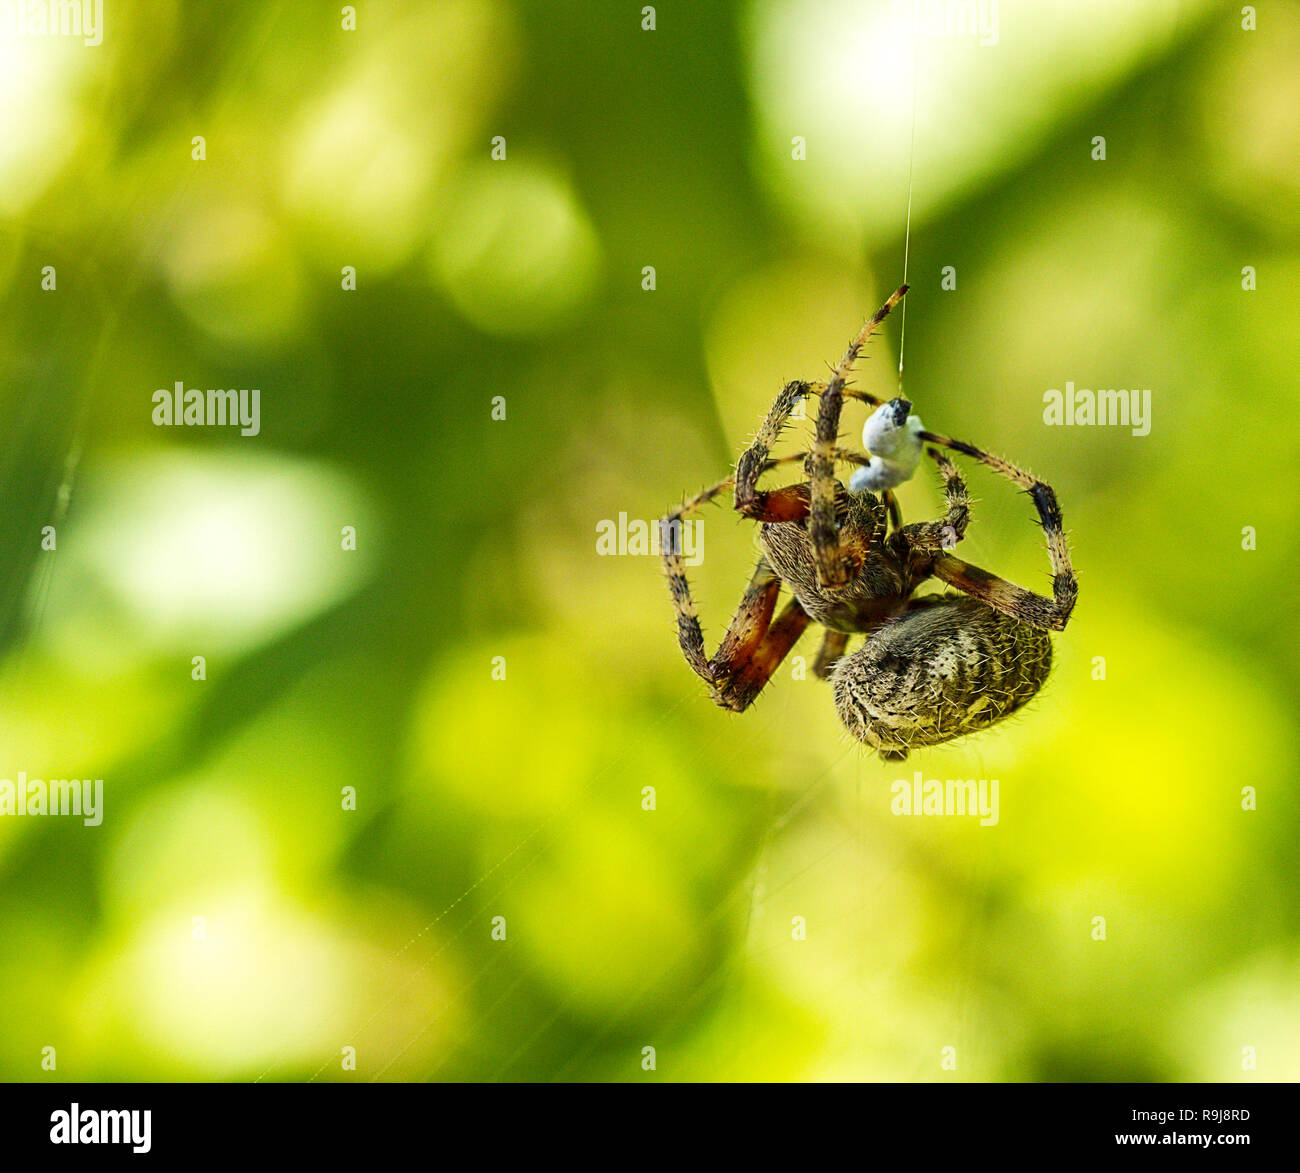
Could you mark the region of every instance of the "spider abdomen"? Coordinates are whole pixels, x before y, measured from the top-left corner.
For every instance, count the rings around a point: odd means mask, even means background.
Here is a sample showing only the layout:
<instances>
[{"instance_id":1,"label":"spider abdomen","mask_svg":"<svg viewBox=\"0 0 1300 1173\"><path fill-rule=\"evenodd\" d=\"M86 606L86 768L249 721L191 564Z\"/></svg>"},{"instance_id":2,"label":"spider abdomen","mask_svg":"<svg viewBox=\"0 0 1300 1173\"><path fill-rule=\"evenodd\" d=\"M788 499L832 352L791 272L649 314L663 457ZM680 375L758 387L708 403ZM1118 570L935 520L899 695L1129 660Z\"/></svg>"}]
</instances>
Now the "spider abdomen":
<instances>
[{"instance_id":1,"label":"spider abdomen","mask_svg":"<svg viewBox=\"0 0 1300 1173\"><path fill-rule=\"evenodd\" d=\"M904 759L911 747L935 745L991 726L1032 699L1046 678L1051 666L1051 644L1049 635L967 596L940 596L916 601L908 612L883 627L858 651L840 661L832 677L836 705L842 721L851 734L889 759Z\"/></svg>"}]
</instances>

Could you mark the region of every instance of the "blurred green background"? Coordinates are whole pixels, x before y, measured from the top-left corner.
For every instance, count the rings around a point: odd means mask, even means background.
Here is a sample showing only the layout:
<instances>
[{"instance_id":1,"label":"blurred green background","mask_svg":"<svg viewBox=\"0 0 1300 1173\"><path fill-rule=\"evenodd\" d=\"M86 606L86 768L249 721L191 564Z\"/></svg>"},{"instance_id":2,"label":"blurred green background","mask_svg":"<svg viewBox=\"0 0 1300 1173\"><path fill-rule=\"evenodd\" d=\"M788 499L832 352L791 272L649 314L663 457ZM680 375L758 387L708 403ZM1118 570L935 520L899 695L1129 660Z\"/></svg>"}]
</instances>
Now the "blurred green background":
<instances>
[{"instance_id":1,"label":"blurred green background","mask_svg":"<svg viewBox=\"0 0 1300 1173\"><path fill-rule=\"evenodd\" d=\"M0 1075L9 1080L1300 1079L1300 877L1296 789L1296 340L1300 333L1300 12L1270 4L1246 31L1237 5L1001 2L995 39L906 26L907 6L815 0L653 5L630 4L488 0L358 3L354 32L340 4L107 2L101 46L66 37L0 36L0 420L2 424L0 777L103 777L104 821L0 817ZM719 711L681 659L657 559L596 554L600 522L646 519L726 473L785 379L819 375L901 277L911 185L904 390L928 426L1007 454L1055 484L1069 525L1082 596L1046 689L1029 709L991 732L891 765L863 754L838 725L828 689L790 660L749 713ZM975 515L964 556L1039 590L1048 566L1029 503L982 468L969 468ZM754 527L714 507L693 578L712 647L753 568ZM174 384L261 389L262 433L152 425L152 392ZM1151 388L1152 431L1043 425L1042 392L1065 384ZM1000 822L892 816L891 782L923 776L1000 780ZM872 345L858 385L894 394L901 312ZM938 515L942 500L929 470L901 493L908 519Z\"/></svg>"}]
</instances>

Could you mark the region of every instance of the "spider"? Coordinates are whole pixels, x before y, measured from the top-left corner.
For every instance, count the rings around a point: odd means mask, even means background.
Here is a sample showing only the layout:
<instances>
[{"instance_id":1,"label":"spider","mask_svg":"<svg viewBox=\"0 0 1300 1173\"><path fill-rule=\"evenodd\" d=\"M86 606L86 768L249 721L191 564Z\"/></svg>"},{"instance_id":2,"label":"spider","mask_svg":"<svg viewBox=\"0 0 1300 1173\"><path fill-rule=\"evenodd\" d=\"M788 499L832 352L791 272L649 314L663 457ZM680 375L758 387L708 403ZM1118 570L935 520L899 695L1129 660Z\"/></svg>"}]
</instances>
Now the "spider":
<instances>
[{"instance_id":1,"label":"spider","mask_svg":"<svg viewBox=\"0 0 1300 1173\"><path fill-rule=\"evenodd\" d=\"M863 325L826 383L790 382L782 390L732 475L669 512L661 523L661 553L677 618L679 645L688 664L708 685L716 704L739 713L751 704L810 623L826 629L813 668L815 676L831 682L838 714L849 734L887 760L904 760L913 747L939 744L993 725L1032 699L1049 673L1052 649L1049 632L1064 630L1078 594L1057 500L1053 488L1015 466L966 443L923 430L903 398L885 402L845 385L868 336L908 292L905 284ZM953 463L935 446L925 450L937 465L945 489L946 515L938 520L904 525L892 488L916 466L921 442L967 455L1019 485L1032 499L1044 531L1053 577L1052 599L1012 584L947 552L965 535L970 513L966 485ZM673 526L734 485L734 509L761 524L762 556L716 653L708 658ZM916 460L880 477L881 460L836 446L844 399L859 399L877 409L867 428L897 438L910 427L917 447ZM798 403L812 394L821 397L812 450L779 459L769 458L770 450ZM762 474L782 464L802 460L807 481L766 491L757 486ZM913 597L917 588L932 575L961 593ZM838 462L860 466L847 489L834 475ZM857 633L868 636L860 650L846 655L849 638ZM794 596L773 619L782 583Z\"/></svg>"}]
</instances>

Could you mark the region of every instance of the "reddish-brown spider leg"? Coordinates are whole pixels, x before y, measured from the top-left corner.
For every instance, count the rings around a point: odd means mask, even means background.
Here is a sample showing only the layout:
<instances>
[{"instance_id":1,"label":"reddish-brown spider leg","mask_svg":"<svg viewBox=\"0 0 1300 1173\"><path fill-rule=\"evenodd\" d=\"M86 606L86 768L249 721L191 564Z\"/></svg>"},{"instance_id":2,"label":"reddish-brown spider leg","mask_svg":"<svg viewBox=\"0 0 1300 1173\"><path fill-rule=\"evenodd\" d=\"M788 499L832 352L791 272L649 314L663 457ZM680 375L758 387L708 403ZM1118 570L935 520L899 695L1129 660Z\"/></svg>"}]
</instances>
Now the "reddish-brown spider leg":
<instances>
[{"instance_id":1,"label":"reddish-brown spider leg","mask_svg":"<svg viewBox=\"0 0 1300 1173\"><path fill-rule=\"evenodd\" d=\"M707 657L703 634L686 575L680 539L672 526L731 486L734 478L727 478L669 512L661 523L661 556L675 609L681 650L690 667L709 684L714 701L737 712L747 708L811 621L796 601L791 600L773 622L781 582L764 559L760 561L716 654ZM766 498L772 513L784 510L788 497L774 492ZM804 516L807 509L806 487L801 485L790 488L803 491L802 506ZM783 516L762 516L761 520L787 520Z\"/></svg>"},{"instance_id":2,"label":"reddish-brown spider leg","mask_svg":"<svg viewBox=\"0 0 1300 1173\"><path fill-rule=\"evenodd\" d=\"M810 619L796 600L791 599L773 622L772 618L781 582L764 558L760 560L717 652L709 662L712 698L721 706L739 712L749 706L810 623Z\"/></svg>"},{"instance_id":3,"label":"reddish-brown spider leg","mask_svg":"<svg viewBox=\"0 0 1300 1173\"><path fill-rule=\"evenodd\" d=\"M709 686L711 696L718 705L738 712L748 708L811 621L796 601L791 599L773 622L773 615L781 583L766 561L761 558L716 654L706 658L702 631L683 570L670 567L671 556L664 556L678 622L679 644L688 663Z\"/></svg>"}]
</instances>

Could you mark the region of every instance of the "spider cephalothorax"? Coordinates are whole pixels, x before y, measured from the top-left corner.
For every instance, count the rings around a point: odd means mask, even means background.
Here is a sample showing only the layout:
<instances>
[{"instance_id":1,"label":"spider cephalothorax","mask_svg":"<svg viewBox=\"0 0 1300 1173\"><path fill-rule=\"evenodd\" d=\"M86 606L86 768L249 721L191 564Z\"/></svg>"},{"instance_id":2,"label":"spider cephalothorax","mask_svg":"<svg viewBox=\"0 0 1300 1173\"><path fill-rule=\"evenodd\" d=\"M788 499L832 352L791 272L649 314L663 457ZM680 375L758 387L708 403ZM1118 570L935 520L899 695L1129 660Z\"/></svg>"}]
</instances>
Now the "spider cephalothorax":
<instances>
[{"instance_id":1,"label":"spider cephalothorax","mask_svg":"<svg viewBox=\"0 0 1300 1173\"><path fill-rule=\"evenodd\" d=\"M1051 663L1050 631L1064 629L1078 595L1054 490L1028 473L973 446L924 430L902 398L886 403L845 386L847 377L869 334L907 292L904 285L866 322L825 385L795 381L784 387L733 475L670 512L663 522L662 554L677 615L681 651L719 705L739 712L748 707L811 622L826 628L813 672L832 683L838 712L849 733L887 758L904 759L911 747L937 744L992 725L1028 701L1046 679ZM1040 597L948 553L964 536L970 516L965 484L955 466L935 447L927 449L943 477L948 511L940 520L903 525L892 489L914 472L923 441L970 456L1016 483L1032 498L1045 532L1053 576L1053 598ZM670 539L683 517L733 485L735 510L760 522L763 555L717 652L707 658L678 543ZM797 404L808 395L821 396L814 445L808 453L773 461L768 453ZM856 398L877 407L863 434L871 454L857 454L836 446L843 399ZM803 460L808 480L771 491L757 488L762 473L790 460ZM914 597L917 587L934 576L960 593ZM858 465L847 489L834 475L836 462ZM783 582L794 596L774 619L776 602ZM860 650L846 655L848 638L856 633L868 636Z\"/></svg>"}]
</instances>

